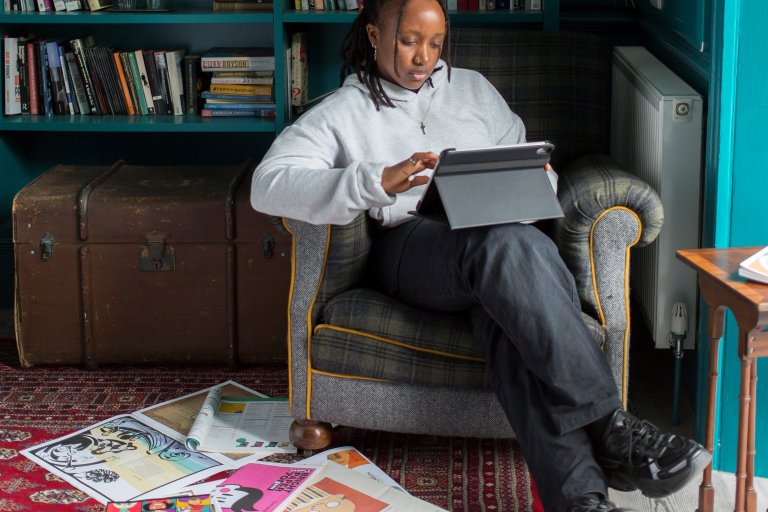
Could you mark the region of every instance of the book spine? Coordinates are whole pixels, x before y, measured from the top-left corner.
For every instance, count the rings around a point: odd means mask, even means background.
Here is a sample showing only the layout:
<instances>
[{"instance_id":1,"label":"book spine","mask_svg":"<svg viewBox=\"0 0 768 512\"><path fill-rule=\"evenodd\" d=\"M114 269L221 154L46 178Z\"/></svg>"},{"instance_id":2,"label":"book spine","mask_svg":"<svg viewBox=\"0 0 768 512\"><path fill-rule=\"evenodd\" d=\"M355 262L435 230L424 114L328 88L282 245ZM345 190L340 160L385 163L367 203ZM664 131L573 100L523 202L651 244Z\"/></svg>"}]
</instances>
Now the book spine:
<instances>
[{"instance_id":1,"label":"book spine","mask_svg":"<svg viewBox=\"0 0 768 512\"><path fill-rule=\"evenodd\" d=\"M275 110L275 105L273 104L232 103L212 103L206 102L203 108L210 109L225 109L248 110L264 110L274 112Z\"/></svg>"},{"instance_id":2,"label":"book spine","mask_svg":"<svg viewBox=\"0 0 768 512\"><path fill-rule=\"evenodd\" d=\"M26 44L27 64L27 80L29 87L30 114L35 115L40 114L40 90L39 67L37 61L37 50L35 42L29 42Z\"/></svg>"},{"instance_id":3,"label":"book spine","mask_svg":"<svg viewBox=\"0 0 768 512\"><path fill-rule=\"evenodd\" d=\"M172 110L174 115L184 115L185 106L183 75L181 67L184 54L184 50L175 50L166 53L166 63L168 70Z\"/></svg>"},{"instance_id":4,"label":"book spine","mask_svg":"<svg viewBox=\"0 0 768 512\"><path fill-rule=\"evenodd\" d=\"M134 116L135 112L128 87L128 85L121 59L119 51L113 51L113 57L114 61L120 83L121 91L122 91L127 109L127 113Z\"/></svg>"},{"instance_id":5,"label":"book spine","mask_svg":"<svg viewBox=\"0 0 768 512\"><path fill-rule=\"evenodd\" d=\"M19 78L19 85L21 104L21 114L30 114L30 106L29 102L30 96L27 67L27 54L26 41L20 40L17 47L17 63Z\"/></svg>"},{"instance_id":6,"label":"book spine","mask_svg":"<svg viewBox=\"0 0 768 512\"><path fill-rule=\"evenodd\" d=\"M209 89L211 93L237 94L250 95L272 96L272 85L257 85L235 84L218 84L212 83Z\"/></svg>"},{"instance_id":7,"label":"book spine","mask_svg":"<svg viewBox=\"0 0 768 512\"><path fill-rule=\"evenodd\" d=\"M66 114L68 110L65 87L64 89L63 77L58 56L58 46L56 41L46 43L50 77L53 111L56 114Z\"/></svg>"},{"instance_id":8,"label":"book spine","mask_svg":"<svg viewBox=\"0 0 768 512\"><path fill-rule=\"evenodd\" d=\"M203 71L234 70L240 70L244 71L253 70L257 70L274 69L274 57L201 57L201 67Z\"/></svg>"},{"instance_id":9,"label":"book spine","mask_svg":"<svg viewBox=\"0 0 768 512\"><path fill-rule=\"evenodd\" d=\"M87 62L85 55L85 42L81 39L70 40L70 45L76 58L82 79L88 105L88 109L91 114L98 114L97 100Z\"/></svg>"},{"instance_id":10,"label":"book spine","mask_svg":"<svg viewBox=\"0 0 768 512\"><path fill-rule=\"evenodd\" d=\"M205 108L201 110L201 116L206 117L274 117L274 111L264 110L265 111L253 110L236 110L210 109Z\"/></svg>"},{"instance_id":11,"label":"book spine","mask_svg":"<svg viewBox=\"0 0 768 512\"><path fill-rule=\"evenodd\" d=\"M73 115L79 112L79 108L76 112L75 107L76 103L73 100L74 94L70 82L70 76L67 65L65 54L65 49L63 44L59 44L58 47L59 64L61 68L67 101L67 109L69 114Z\"/></svg>"},{"instance_id":12,"label":"book spine","mask_svg":"<svg viewBox=\"0 0 768 512\"><path fill-rule=\"evenodd\" d=\"M130 95L131 103L133 105L134 115L141 115L141 111L133 72L127 52L121 51L119 54L128 87L128 91Z\"/></svg>"},{"instance_id":13,"label":"book spine","mask_svg":"<svg viewBox=\"0 0 768 512\"><path fill-rule=\"evenodd\" d=\"M135 60L138 70L138 74L142 88L143 95L146 103L146 107L148 115L155 115L156 113L153 95L150 87L148 73L145 64L142 50L137 50L134 52Z\"/></svg>"},{"instance_id":14,"label":"book spine","mask_svg":"<svg viewBox=\"0 0 768 512\"><path fill-rule=\"evenodd\" d=\"M154 54L154 65L155 65L159 91L161 96L162 96L163 108L162 114L173 114L172 100L170 90L169 76L167 67L166 52L162 51L156 51Z\"/></svg>"},{"instance_id":15,"label":"book spine","mask_svg":"<svg viewBox=\"0 0 768 512\"><path fill-rule=\"evenodd\" d=\"M135 51L127 51L127 57L130 64L131 72L133 76L136 89L136 95L139 103L139 110L142 115L148 115L149 113L146 97L144 95L144 90Z\"/></svg>"},{"instance_id":16,"label":"book spine","mask_svg":"<svg viewBox=\"0 0 768 512\"><path fill-rule=\"evenodd\" d=\"M108 114L113 113L106 95L105 85L103 82L103 77L101 73L100 66L97 61L94 54L95 52L93 46L86 46L84 49L85 60L88 66L90 80L92 84L97 105L97 109L100 114Z\"/></svg>"},{"instance_id":17,"label":"book spine","mask_svg":"<svg viewBox=\"0 0 768 512\"><path fill-rule=\"evenodd\" d=\"M49 82L49 68L47 60L46 42L41 41L37 43L37 48L39 67L39 73L41 88L41 113L48 115L53 115L52 100Z\"/></svg>"},{"instance_id":18,"label":"book spine","mask_svg":"<svg viewBox=\"0 0 768 512\"><path fill-rule=\"evenodd\" d=\"M219 77L214 74L210 84L237 85L267 85L272 86L274 82L273 77Z\"/></svg>"},{"instance_id":19,"label":"book spine","mask_svg":"<svg viewBox=\"0 0 768 512\"><path fill-rule=\"evenodd\" d=\"M200 57L195 55L190 55L184 57L184 66L185 74L184 79L185 111L188 114L198 114L198 95L200 91L198 88L200 69Z\"/></svg>"},{"instance_id":20,"label":"book spine","mask_svg":"<svg viewBox=\"0 0 768 512\"><path fill-rule=\"evenodd\" d=\"M291 105L296 106L307 102L308 94L307 89L308 85L308 73L306 55L306 35L302 32L297 32L291 35Z\"/></svg>"},{"instance_id":21,"label":"book spine","mask_svg":"<svg viewBox=\"0 0 768 512\"><path fill-rule=\"evenodd\" d=\"M88 103L83 80L75 54L71 51L67 51L65 54L66 63L79 112L82 115L86 115L90 114L90 108Z\"/></svg>"},{"instance_id":22,"label":"book spine","mask_svg":"<svg viewBox=\"0 0 768 512\"><path fill-rule=\"evenodd\" d=\"M15 37L5 36L3 40L4 44L4 112L7 115L21 114L21 99L19 85L18 54L18 38Z\"/></svg>"}]
</instances>

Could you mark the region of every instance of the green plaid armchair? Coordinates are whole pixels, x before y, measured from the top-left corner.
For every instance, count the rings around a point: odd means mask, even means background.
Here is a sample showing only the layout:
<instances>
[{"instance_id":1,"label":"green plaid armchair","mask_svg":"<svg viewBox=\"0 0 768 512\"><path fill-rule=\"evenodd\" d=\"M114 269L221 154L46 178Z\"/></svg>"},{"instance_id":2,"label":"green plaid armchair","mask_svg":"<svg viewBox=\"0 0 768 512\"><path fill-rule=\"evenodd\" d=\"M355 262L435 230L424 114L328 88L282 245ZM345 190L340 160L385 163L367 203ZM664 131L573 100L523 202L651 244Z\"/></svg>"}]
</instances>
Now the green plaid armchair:
<instances>
[{"instance_id":1,"label":"green plaid armchair","mask_svg":"<svg viewBox=\"0 0 768 512\"><path fill-rule=\"evenodd\" d=\"M487 382L482 355L466 317L429 312L408 306L361 285L371 244L367 217L363 214L347 226L314 225L290 219L283 220L293 237L293 273L289 307L290 397L293 417L292 440L302 448L321 448L330 441L327 423L389 431L484 437L511 437L515 435ZM626 403L629 362L629 248L653 242L663 223L663 210L657 194L638 178L625 172L604 154L609 144L608 123L609 90L607 54L598 39L588 34L517 32L501 29L453 29L451 57L454 66L476 69L488 77L526 124L529 140L550 140L557 146L552 163L560 175L559 198L566 217L555 222L552 235L576 281L582 303L584 320L604 349L622 400Z\"/></svg>"}]
</instances>

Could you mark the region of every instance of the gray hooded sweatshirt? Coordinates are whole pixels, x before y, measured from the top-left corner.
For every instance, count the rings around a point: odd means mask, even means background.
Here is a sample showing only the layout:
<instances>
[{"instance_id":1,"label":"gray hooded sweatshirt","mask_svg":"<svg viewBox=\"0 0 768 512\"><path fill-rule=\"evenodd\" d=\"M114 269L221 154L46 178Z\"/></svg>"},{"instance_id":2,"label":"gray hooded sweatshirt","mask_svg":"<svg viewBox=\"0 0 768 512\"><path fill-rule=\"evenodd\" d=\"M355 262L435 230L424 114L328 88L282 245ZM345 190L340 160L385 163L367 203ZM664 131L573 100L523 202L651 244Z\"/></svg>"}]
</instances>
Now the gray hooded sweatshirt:
<instances>
[{"instance_id":1,"label":"gray hooded sweatshirt","mask_svg":"<svg viewBox=\"0 0 768 512\"><path fill-rule=\"evenodd\" d=\"M472 148L525 142L525 128L520 118L512 112L497 90L480 74L472 70L452 68L449 83L446 64L441 60L427 81L417 93L382 79L383 88L396 107L382 106L377 112L366 86L354 75L347 76L342 87L285 129L275 140L254 173L251 191L253 209L272 215L288 217L316 224L348 224L360 213L366 211L384 226L394 226L414 218L406 212L414 210L425 186L419 186L394 196L387 194L381 186L382 169L408 159L413 153L431 151L438 154L445 148ZM552 185L556 188L556 174L548 171Z\"/></svg>"}]
</instances>

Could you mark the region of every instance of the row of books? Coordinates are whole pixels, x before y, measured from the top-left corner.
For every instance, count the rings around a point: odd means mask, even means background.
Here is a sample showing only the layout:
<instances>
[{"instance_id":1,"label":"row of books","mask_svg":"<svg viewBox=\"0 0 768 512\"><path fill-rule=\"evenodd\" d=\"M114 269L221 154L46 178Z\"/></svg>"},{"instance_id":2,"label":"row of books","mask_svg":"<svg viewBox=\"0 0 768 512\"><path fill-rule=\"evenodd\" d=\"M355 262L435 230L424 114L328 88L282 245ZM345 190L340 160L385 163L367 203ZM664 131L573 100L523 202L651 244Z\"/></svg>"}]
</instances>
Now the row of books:
<instances>
[{"instance_id":1,"label":"row of books","mask_svg":"<svg viewBox=\"0 0 768 512\"><path fill-rule=\"evenodd\" d=\"M270 0L213 0L213 10L216 11L234 12L247 11L272 11L273 7L273 2Z\"/></svg>"},{"instance_id":2,"label":"row of books","mask_svg":"<svg viewBox=\"0 0 768 512\"><path fill-rule=\"evenodd\" d=\"M185 49L167 50L140 49L124 51L96 45L92 36L70 39L40 39L33 36L18 37L3 36L4 77L4 111L6 115L26 114L35 115L165 115L200 114L213 117L238 115L275 117L274 90L274 57L266 54L268 49L259 49L256 56L251 48L214 48L200 55L186 55Z\"/></svg>"},{"instance_id":3,"label":"row of books","mask_svg":"<svg viewBox=\"0 0 768 512\"><path fill-rule=\"evenodd\" d=\"M210 87L201 93L204 103L201 113L203 117L259 117L274 118L276 114L274 95L275 58L273 49L265 47L220 47L212 48L201 56L201 68L204 74L211 73Z\"/></svg>"},{"instance_id":4,"label":"row of books","mask_svg":"<svg viewBox=\"0 0 768 512\"><path fill-rule=\"evenodd\" d=\"M205 117L254 117L273 118L277 115L274 100L274 53L272 48L258 47L220 47L211 49L201 55L201 68L204 74L211 73L210 87L200 94L205 101L201 114Z\"/></svg>"},{"instance_id":5,"label":"row of books","mask_svg":"<svg viewBox=\"0 0 768 512\"><path fill-rule=\"evenodd\" d=\"M4 111L6 115L23 114L68 115L145 115L164 114L183 115L185 107L182 67L185 49L156 51L143 49L123 51L96 45L92 36L72 39L39 39L33 36L19 37L6 36L3 40L5 85L4 94Z\"/></svg>"},{"instance_id":6,"label":"row of books","mask_svg":"<svg viewBox=\"0 0 768 512\"><path fill-rule=\"evenodd\" d=\"M3 0L3 8L5 12L50 12L73 11L85 10L88 11L99 11L113 6L111 0Z\"/></svg>"},{"instance_id":7,"label":"row of books","mask_svg":"<svg viewBox=\"0 0 768 512\"><path fill-rule=\"evenodd\" d=\"M542 10L543 0L446 0L446 7L448 11L488 11L511 10L522 10L537 11ZM321 10L356 10L361 8L363 4L363 0L294 0L294 6L296 11Z\"/></svg>"}]
</instances>

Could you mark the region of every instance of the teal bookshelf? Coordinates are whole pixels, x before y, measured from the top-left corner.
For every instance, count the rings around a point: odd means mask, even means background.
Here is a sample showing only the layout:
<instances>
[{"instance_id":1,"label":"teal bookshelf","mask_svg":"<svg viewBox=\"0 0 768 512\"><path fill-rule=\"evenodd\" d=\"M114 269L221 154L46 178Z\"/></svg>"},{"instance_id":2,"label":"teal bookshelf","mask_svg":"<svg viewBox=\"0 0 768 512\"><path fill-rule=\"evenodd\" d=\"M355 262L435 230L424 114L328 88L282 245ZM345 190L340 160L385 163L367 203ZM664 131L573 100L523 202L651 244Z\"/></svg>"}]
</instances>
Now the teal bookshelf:
<instances>
[{"instance_id":1,"label":"teal bookshelf","mask_svg":"<svg viewBox=\"0 0 768 512\"><path fill-rule=\"evenodd\" d=\"M173 116L0 116L0 225L10 222L12 198L23 186L45 170L59 163L76 164L108 164L120 159L139 165L163 165L193 163L231 164L260 159L274 138L290 121L290 106L286 58L292 32L305 31L309 35L310 98L339 86L339 49L343 37L356 15L357 11L295 11L293 0L276 0L272 12L213 12L210 0L169 0L169 12L116 12L0 13L0 33L15 36L33 34L43 38L68 38L94 35L97 44L126 49L146 48L155 49L185 48L188 54L198 54L212 46L269 46L275 49L275 99L277 114L276 119L242 118L205 118L195 115ZM457 25L516 25L533 30L559 30L560 0L544 0L544 11L484 12L449 12L451 23ZM6 274L13 269L0 268Z\"/></svg>"}]
</instances>

